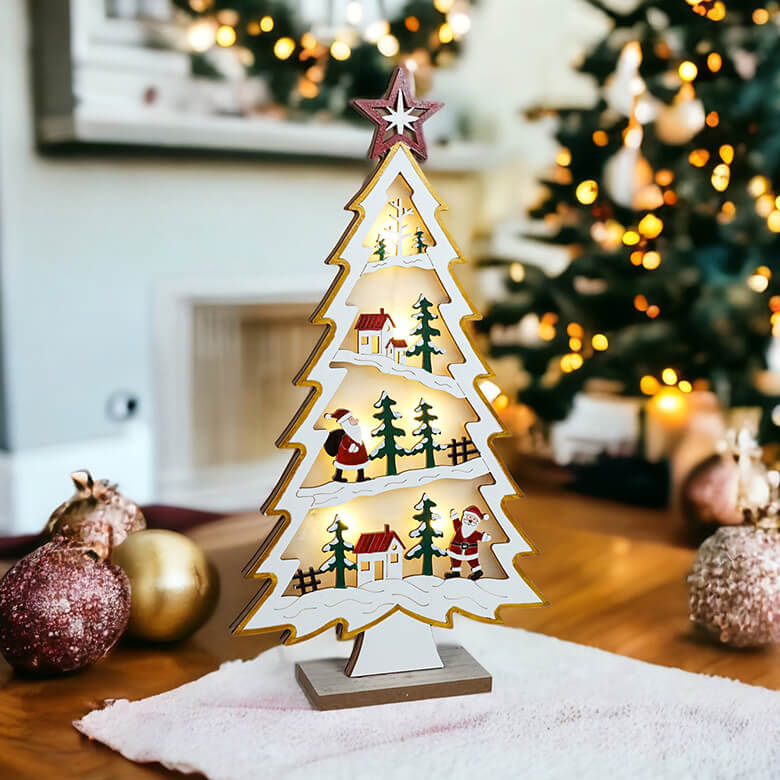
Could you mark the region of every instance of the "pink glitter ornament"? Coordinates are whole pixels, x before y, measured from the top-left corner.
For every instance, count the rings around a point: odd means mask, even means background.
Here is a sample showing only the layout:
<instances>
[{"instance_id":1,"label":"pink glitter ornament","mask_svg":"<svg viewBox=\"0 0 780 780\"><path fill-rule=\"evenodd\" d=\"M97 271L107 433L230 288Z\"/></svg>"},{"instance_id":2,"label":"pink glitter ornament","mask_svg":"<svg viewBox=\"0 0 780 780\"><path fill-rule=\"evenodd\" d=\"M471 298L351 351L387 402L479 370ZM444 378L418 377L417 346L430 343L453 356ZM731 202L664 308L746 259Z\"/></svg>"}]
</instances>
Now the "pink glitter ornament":
<instances>
[{"instance_id":1,"label":"pink glitter ornament","mask_svg":"<svg viewBox=\"0 0 780 780\"><path fill-rule=\"evenodd\" d=\"M94 553L84 547L69 543L61 538L47 543L16 563L0 581L0 651L9 663L18 670L40 674L69 672L84 667L103 657L121 637L127 625L131 603L130 583L124 572L117 566L97 560Z\"/></svg>"},{"instance_id":2,"label":"pink glitter ornament","mask_svg":"<svg viewBox=\"0 0 780 780\"><path fill-rule=\"evenodd\" d=\"M689 611L690 620L724 643L737 647L751 647L780 642L780 531L774 528L759 528L751 525L732 527L723 527L702 543L687 580L690 592Z\"/></svg>"}]
</instances>

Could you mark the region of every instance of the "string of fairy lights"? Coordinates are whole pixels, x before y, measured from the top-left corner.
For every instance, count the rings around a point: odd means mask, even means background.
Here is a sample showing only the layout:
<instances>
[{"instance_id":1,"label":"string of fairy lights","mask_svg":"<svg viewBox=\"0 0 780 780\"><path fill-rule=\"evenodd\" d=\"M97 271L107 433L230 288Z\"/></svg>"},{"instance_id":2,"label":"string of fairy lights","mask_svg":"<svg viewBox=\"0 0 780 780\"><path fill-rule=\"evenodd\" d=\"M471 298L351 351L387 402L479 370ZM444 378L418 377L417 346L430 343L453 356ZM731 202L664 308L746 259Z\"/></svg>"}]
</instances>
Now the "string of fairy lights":
<instances>
[{"instance_id":1,"label":"string of fairy lights","mask_svg":"<svg viewBox=\"0 0 780 780\"><path fill-rule=\"evenodd\" d=\"M623 225L607 212L604 217L599 207L600 187L595 178L573 182L569 167L573 159L570 150L562 147L557 153L554 180L559 184L572 185L577 203L591 210L594 218L590 231L592 238L604 249L615 250L623 246L628 250L628 262L651 273L662 266L663 258L655 242L663 234L664 222L654 211L662 206L674 206L679 199L674 189L675 172L665 168L653 172L639 152L643 142L643 123L653 118L645 84L639 75L642 53L639 41L632 41L625 45L621 57L626 65L635 69L633 77L627 83L633 99L633 107L621 135L623 147L637 152L636 166L645 165L652 179L637 192L631 204L638 213L645 212L635 225ZM561 323L557 314L548 311L538 319L537 333L540 340L550 342L556 339L559 327L565 327L569 350L557 360L561 372L570 373L581 369L590 357L609 348L609 337L603 333L586 334L582 325L576 322ZM723 143L714 152L699 146L691 151L688 160L690 166L708 171L710 184L715 192L724 196L717 214L718 223L725 224L736 218L736 204L726 196L731 184L731 170L736 154L733 144ZM640 380L640 391L657 401L662 411L673 414L682 408L684 395L710 386L705 380L681 378L673 367L666 367L658 377L647 375ZM691 59L680 59L671 72L676 74L680 88L673 100L678 104L696 101L695 82L702 68L715 75L723 66L723 56L716 51L704 51L698 64ZM765 175L756 175L749 181L748 191L754 202L756 213L765 220L769 231L780 234L780 197ZM718 0L686 0L693 12L717 23L726 17L726 4ZM773 270L762 264L745 280L750 290L761 295L769 288ZM650 319L655 319L662 315L661 307L642 293L633 298L633 308ZM780 295L769 298L770 319L773 337L780 338ZM721 121L717 111L706 112L702 106L701 127L716 128ZM752 20L757 25L767 24L773 17L768 9L760 8L753 11ZM606 147L610 141L608 133L600 128L593 133L592 140L595 147ZM520 283L525 277L525 267L517 261L510 266L510 279ZM666 59L672 56L671 49L661 43L654 48L656 56ZM776 423L780 425L780 411Z\"/></svg>"},{"instance_id":2,"label":"string of fairy lights","mask_svg":"<svg viewBox=\"0 0 780 780\"><path fill-rule=\"evenodd\" d=\"M346 72L354 59L355 76L365 69L365 60L357 55L372 47L378 55L388 61L388 68L402 61L411 72L430 64L440 65L455 54L458 45L471 30L471 0L410 0L392 3L395 12L389 12L387 0L330 0L317 5L319 12L312 12L312 4L297 0L274 0L251 2L236 0L228 8L222 0L175 0L178 6L195 16L187 32L187 42L194 55L203 55L215 49L230 49L249 72L274 73L282 83L291 84L294 97L313 100L333 85L328 72L336 65L340 77Z\"/></svg>"}]
</instances>

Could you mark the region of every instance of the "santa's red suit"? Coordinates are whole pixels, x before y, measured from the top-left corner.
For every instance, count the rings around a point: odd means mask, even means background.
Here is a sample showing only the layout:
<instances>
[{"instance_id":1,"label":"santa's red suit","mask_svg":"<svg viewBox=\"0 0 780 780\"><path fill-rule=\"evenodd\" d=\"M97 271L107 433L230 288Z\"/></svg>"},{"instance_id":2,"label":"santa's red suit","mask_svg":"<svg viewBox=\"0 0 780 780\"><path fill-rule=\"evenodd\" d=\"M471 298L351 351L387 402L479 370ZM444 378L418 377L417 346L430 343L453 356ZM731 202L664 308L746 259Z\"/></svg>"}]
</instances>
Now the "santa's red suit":
<instances>
[{"instance_id":1,"label":"santa's red suit","mask_svg":"<svg viewBox=\"0 0 780 780\"><path fill-rule=\"evenodd\" d=\"M459 576L463 563L468 563L471 571L471 578L474 579L481 575L482 571L479 561L479 542L492 539L489 535L475 528L482 519L488 519L489 515L482 513L478 507L472 505L462 512L464 518L459 518L454 509L451 514L451 518L455 532L447 551L451 561L452 572L449 576ZM464 533L463 519L467 519L467 533Z\"/></svg>"},{"instance_id":2,"label":"santa's red suit","mask_svg":"<svg viewBox=\"0 0 780 780\"><path fill-rule=\"evenodd\" d=\"M334 464L335 468L343 470L357 470L366 468L369 464L368 454L365 446L362 441L356 441L345 433L341 439Z\"/></svg>"}]
</instances>

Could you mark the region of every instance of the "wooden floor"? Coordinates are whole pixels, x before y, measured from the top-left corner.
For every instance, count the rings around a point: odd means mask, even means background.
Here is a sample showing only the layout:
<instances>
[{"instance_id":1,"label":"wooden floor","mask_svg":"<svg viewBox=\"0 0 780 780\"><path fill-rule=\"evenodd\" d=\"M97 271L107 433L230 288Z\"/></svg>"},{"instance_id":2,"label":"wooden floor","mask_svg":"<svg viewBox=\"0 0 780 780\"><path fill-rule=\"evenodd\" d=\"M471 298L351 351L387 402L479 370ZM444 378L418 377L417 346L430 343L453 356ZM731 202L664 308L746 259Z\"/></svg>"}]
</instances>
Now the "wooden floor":
<instances>
[{"instance_id":1,"label":"wooden floor","mask_svg":"<svg viewBox=\"0 0 780 780\"><path fill-rule=\"evenodd\" d=\"M695 552L676 541L681 537L669 513L628 508L559 491L535 494L512 503L510 511L541 553L524 561L524 569L551 603L547 608L505 610L504 618L512 625L664 665L730 677L780 690L780 650L739 651L718 647L699 637L688 624L685 579ZM106 748L81 738L69 724L108 698L138 698L155 694L199 677L229 658L249 658L278 641L276 635L236 639L227 634L227 625L255 591L258 583L240 579L240 572L270 525L267 520L247 515L195 530L194 534L220 570L223 591L217 613L191 640L179 645L160 648L122 645L106 660L83 672L58 679L39 681L19 678L0 660L0 777L119 778L175 776L160 767L134 765Z\"/></svg>"}]
</instances>

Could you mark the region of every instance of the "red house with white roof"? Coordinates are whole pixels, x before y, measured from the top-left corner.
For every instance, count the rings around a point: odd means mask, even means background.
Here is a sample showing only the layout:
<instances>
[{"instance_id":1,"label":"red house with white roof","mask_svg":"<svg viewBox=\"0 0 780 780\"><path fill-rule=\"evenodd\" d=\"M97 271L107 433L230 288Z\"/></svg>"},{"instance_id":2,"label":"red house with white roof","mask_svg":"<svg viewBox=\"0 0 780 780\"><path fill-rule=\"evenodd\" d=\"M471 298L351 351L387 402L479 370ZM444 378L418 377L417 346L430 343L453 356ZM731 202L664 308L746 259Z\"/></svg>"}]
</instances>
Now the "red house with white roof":
<instances>
[{"instance_id":1,"label":"red house with white roof","mask_svg":"<svg viewBox=\"0 0 780 780\"><path fill-rule=\"evenodd\" d=\"M403 579L403 552L406 548L396 533L390 529L389 525L385 523L383 531L362 534L359 538L355 547L355 551L357 566L357 586L383 579Z\"/></svg>"}]
</instances>

